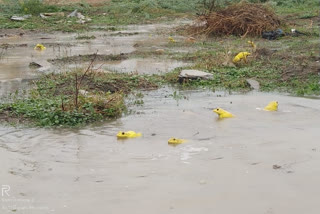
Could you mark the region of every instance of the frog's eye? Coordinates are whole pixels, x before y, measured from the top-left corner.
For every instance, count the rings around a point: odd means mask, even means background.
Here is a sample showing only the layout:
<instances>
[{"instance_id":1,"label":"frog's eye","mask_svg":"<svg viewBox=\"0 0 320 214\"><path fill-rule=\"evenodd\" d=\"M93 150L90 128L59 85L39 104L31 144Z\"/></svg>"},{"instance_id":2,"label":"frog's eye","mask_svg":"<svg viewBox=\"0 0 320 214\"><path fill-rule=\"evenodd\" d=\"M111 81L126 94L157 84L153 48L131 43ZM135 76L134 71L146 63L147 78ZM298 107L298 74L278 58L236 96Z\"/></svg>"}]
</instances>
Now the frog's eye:
<instances>
[{"instance_id":1,"label":"frog's eye","mask_svg":"<svg viewBox=\"0 0 320 214\"><path fill-rule=\"evenodd\" d=\"M177 139L173 138L174 141Z\"/></svg>"},{"instance_id":2,"label":"frog's eye","mask_svg":"<svg viewBox=\"0 0 320 214\"><path fill-rule=\"evenodd\" d=\"M218 111L219 111L219 108L215 109Z\"/></svg>"},{"instance_id":3,"label":"frog's eye","mask_svg":"<svg viewBox=\"0 0 320 214\"><path fill-rule=\"evenodd\" d=\"M125 135L125 132L122 132L122 135Z\"/></svg>"}]
</instances>

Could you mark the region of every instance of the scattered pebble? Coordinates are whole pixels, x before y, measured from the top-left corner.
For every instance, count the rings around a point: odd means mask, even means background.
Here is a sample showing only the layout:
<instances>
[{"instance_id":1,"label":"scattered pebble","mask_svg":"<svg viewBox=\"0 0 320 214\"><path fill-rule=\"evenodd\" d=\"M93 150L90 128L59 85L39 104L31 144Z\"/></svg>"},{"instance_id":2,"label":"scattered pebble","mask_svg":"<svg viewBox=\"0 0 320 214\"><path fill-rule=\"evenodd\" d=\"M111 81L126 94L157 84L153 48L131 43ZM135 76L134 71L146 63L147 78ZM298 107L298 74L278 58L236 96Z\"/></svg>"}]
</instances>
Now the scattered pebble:
<instances>
[{"instance_id":1,"label":"scattered pebble","mask_svg":"<svg viewBox=\"0 0 320 214\"><path fill-rule=\"evenodd\" d=\"M278 169L283 168L279 165L273 165L273 169Z\"/></svg>"}]
</instances>

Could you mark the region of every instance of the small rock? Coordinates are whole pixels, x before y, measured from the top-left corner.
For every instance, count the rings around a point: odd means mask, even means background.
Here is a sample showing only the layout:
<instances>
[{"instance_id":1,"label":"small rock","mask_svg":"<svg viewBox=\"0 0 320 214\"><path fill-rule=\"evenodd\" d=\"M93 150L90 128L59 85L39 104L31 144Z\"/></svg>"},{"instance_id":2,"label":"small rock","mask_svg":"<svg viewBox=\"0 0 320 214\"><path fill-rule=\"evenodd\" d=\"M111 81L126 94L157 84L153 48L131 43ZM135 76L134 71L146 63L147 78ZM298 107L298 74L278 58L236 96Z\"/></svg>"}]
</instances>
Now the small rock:
<instances>
[{"instance_id":1,"label":"small rock","mask_svg":"<svg viewBox=\"0 0 320 214\"><path fill-rule=\"evenodd\" d=\"M87 21L84 21L86 20L80 19L76 21L76 23L83 24Z\"/></svg>"},{"instance_id":2,"label":"small rock","mask_svg":"<svg viewBox=\"0 0 320 214\"><path fill-rule=\"evenodd\" d=\"M179 82L181 82L185 79L204 79L208 80L209 79L213 79L213 74L212 74L205 72L197 70L182 70L179 75Z\"/></svg>"},{"instance_id":3,"label":"small rock","mask_svg":"<svg viewBox=\"0 0 320 214\"><path fill-rule=\"evenodd\" d=\"M279 165L273 165L273 169L280 169L282 167Z\"/></svg>"},{"instance_id":4,"label":"small rock","mask_svg":"<svg viewBox=\"0 0 320 214\"><path fill-rule=\"evenodd\" d=\"M260 85L259 82L253 79L246 79L247 83L249 84L251 89L255 90L259 90L260 89Z\"/></svg>"},{"instance_id":5,"label":"small rock","mask_svg":"<svg viewBox=\"0 0 320 214\"><path fill-rule=\"evenodd\" d=\"M88 95L89 92L85 90L80 89L79 91L79 95L80 94L84 96Z\"/></svg>"},{"instance_id":6,"label":"small rock","mask_svg":"<svg viewBox=\"0 0 320 214\"><path fill-rule=\"evenodd\" d=\"M85 19L85 16L80 13L76 13L78 14L76 15L78 19Z\"/></svg>"},{"instance_id":7,"label":"small rock","mask_svg":"<svg viewBox=\"0 0 320 214\"><path fill-rule=\"evenodd\" d=\"M158 49L154 51L159 54L162 54L166 51L163 49Z\"/></svg>"},{"instance_id":8,"label":"small rock","mask_svg":"<svg viewBox=\"0 0 320 214\"><path fill-rule=\"evenodd\" d=\"M13 16L9 19L16 21L24 21L29 18L33 16L31 15L26 15L22 16Z\"/></svg>"},{"instance_id":9,"label":"small rock","mask_svg":"<svg viewBox=\"0 0 320 214\"><path fill-rule=\"evenodd\" d=\"M29 67L32 68L38 68L43 67L41 65L35 62L31 62L30 64L29 62Z\"/></svg>"}]
</instances>

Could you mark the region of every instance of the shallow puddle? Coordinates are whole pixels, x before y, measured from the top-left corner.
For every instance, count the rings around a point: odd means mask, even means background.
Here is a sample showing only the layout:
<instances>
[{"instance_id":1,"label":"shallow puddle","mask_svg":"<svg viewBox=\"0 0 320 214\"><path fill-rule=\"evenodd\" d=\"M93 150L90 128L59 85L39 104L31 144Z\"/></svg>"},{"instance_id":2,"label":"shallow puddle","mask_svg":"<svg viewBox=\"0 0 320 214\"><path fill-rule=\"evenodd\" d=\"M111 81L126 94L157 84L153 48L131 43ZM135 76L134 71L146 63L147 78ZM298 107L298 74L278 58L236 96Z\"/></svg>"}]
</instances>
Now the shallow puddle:
<instances>
[{"instance_id":1,"label":"shallow puddle","mask_svg":"<svg viewBox=\"0 0 320 214\"><path fill-rule=\"evenodd\" d=\"M136 51L142 44L150 50L154 51L162 45L168 43L167 37L157 31L166 31L176 25L155 24L157 25L138 25L128 26L126 30L111 32L103 31L89 32L81 34L73 33L64 33L56 32L52 34L38 33L31 32L21 35L8 35L0 37L1 50L0 61L0 80L3 80L19 78L27 78L35 75L35 69L29 68L29 63L35 62L45 67L39 70L41 71L48 70L52 65L46 60L82 55L88 55L96 53L103 55L115 55L123 53L130 53ZM38 51L34 50L35 45L39 43L42 44L47 48L43 51ZM88 37L94 36L94 39L76 39L81 36Z\"/></svg>"},{"instance_id":2,"label":"shallow puddle","mask_svg":"<svg viewBox=\"0 0 320 214\"><path fill-rule=\"evenodd\" d=\"M40 73L68 71L73 68L83 68L88 66L89 62L73 63L71 62L54 65L49 62L51 60L82 55L90 55L97 53L100 55L114 55L130 53L138 50L143 51L155 51L168 43L167 37L161 34L160 31L166 31L174 25L156 24L158 25L137 25L129 26L124 30L112 32L102 31L90 32L82 34L70 33L61 33L57 32L52 34L38 33L27 33L23 35L7 35L0 37L0 42L1 46L0 53L0 96L12 92L21 86L16 80L26 81L36 78ZM164 73L172 70L177 67L188 65L184 62L154 58L133 58L121 61L106 61L97 63L95 66L107 71L130 72L134 72L146 74ZM37 43L43 44L46 48L44 51L33 50ZM39 68L33 68L28 65L34 62L42 66ZM81 36L86 37L94 36L94 39L76 39Z\"/></svg>"},{"instance_id":3,"label":"shallow puddle","mask_svg":"<svg viewBox=\"0 0 320 214\"><path fill-rule=\"evenodd\" d=\"M107 63L106 63L101 67L105 70L121 72L125 72L126 73L131 72L135 72L141 74L160 74L169 72L178 67L180 67L188 65L189 64L173 60L161 60L153 58L144 58L140 59L130 59L122 61L114 61Z\"/></svg>"},{"instance_id":4,"label":"shallow puddle","mask_svg":"<svg viewBox=\"0 0 320 214\"><path fill-rule=\"evenodd\" d=\"M77 130L60 130L0 127L0 160L2 167L0 177L1 183L10 186L10 194L2 197L10 201L2 201L2 210L13 204L18 208L32 205L30 213L68 213L73 214L99 212L103 209L111 213L218 213L227 214L231 213L248 214L264 213L317 214L318 197L320 190L317 186L320 176L320 154L319 137L320 100L261 93L240 94L230 95L225 92L195 91L186 91L174 93L174 89L165 88L155 91L144 93L144 105L130 107L133 113L116 120ZM132 130L144 133L141 138L119 141L115 137L117 132L123 130ZM221 107L233 113L237 117L219 120L211 110L216 107ZM267 112L259 110L272 100L279 101L279 112ZM171 137L184 138L187 142L175 147L168 145L167 140ZM22 200L13 202L13 198Z\"/></svg>"}]
</instances>

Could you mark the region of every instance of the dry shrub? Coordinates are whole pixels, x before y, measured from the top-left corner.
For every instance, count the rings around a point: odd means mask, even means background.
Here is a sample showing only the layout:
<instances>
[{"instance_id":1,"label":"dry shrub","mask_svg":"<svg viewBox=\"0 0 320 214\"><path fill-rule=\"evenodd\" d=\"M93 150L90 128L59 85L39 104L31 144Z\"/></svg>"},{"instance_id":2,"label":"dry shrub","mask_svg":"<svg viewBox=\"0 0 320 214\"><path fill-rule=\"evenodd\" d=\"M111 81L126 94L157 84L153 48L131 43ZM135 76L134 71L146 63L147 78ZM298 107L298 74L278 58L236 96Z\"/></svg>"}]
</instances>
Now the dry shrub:
<instances>
[{"instance_id":1,"label":"dry shrub","mask_svg":"<svg viewBox=\"0 0 320 214\"><path fill-rule=\"evenodd\" d=\"M265 31L269 31L274 30L278 28L280 24L280 20L275 14L272 9L261 4L255 3L249 3L245 1L241 1L240 3L234 4L216 12L212 12L206 15L199 17L197 25L191 27L190 32L195 34L216 35L228 35L247 36L245 35L257 36L261 35Z\"/></svg>"}]
</instances>

